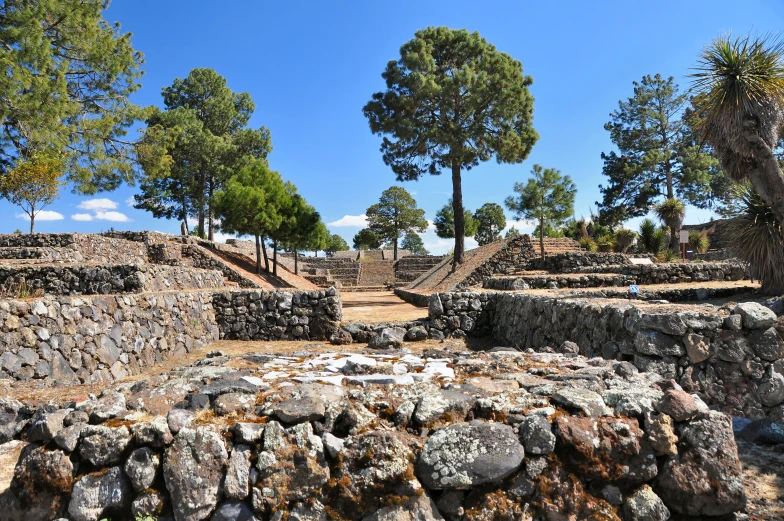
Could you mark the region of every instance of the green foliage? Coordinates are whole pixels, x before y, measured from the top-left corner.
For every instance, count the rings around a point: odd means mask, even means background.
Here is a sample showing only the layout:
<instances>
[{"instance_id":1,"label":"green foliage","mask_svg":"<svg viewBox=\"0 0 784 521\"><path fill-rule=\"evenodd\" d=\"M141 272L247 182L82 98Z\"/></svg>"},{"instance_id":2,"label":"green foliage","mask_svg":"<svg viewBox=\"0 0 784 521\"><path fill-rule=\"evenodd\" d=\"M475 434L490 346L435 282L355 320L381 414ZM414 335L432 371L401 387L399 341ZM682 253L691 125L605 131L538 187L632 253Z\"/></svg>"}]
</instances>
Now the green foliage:
<instances>
[{"instance_id":1,"label":"green foliage","mask_svg":"<svg viewBox=\"0 0 784 521\"><path fill-rule=\"evenodd\" d=\"M530 220L537 219L541 239L548 226L559 226L572 214L576 191L576 188L569 175L561 176L560 171L553 169L546 169L537 164L532 167L532 176L525 185L519 182L514 184L514 190L519 197L510 196L506 198L505 203L508 209L516 214L516 218ZM544 258L544 247L542 242L541 247L541 254Z\"/></svg>"},{"instance_id":2,"label":"green foliage","mask_svg":"<svg viewBox=\"0 0 784 521\"><path fill-rule=\"evenodd\" d=\"M665 249L657 254L656 257L657 262L664 263L677 263L682 260L681 253L674 250L669 249Z\"/></svg>"},{"instance_id":3,"label":"green foliage","mask_svg":"<svg viewBox=\"0 0 784 521\"><path fill-rule=\"evenodd\" d=\"M448 202L437 212L434 221L437 236L446 239L455 237L455 231L454 208L453 200L451 197ZM474 215L470 210L464 209L464 231L466 238L477 234L479 222L474 219Z\"/></svg>"},{"instance_id":4,"label":"green foliage","mask_svg":"<svg viewBox=\"0 0 784 521\"><path fill-rule=\"evenodd\" d=\"M685 203L679 199L673 198L669 198L654 207L657 216L670 231L670 248L674 250L679 250L679 232L685 216Z\"/></svg>"},{"instance_id":5,"label":"green foliage","mask_svg":"<svg viewBox=\"0 0 784 521\"><path fill-rule=\"evenodd\" d=\"M532 127L533 99L528 89L534 80L529 76L524 76L521 63L505 53L500 52L477 33L443 27L430 27L416 32L414 38L401 47L399 60L390 61L382 75L386 83L386 91L374 94L363 110L373 133L384 137L381 147L385 163L391 167L399 181L417 179L424 174L439 175L443 169L451 169L455 206L455 264L463 262L465 227L463 220L461 172L495 156L499 162L518 163L526 159L539 136Z\"/></svg>"},{"instance_id":6,"label":"green foliage","mask_svg":"<svg viewBox=\"0 0 784 521\"><path fill-rule=\"evenodd\" d=\"M429 253L425 247L422 238L417 234L412 232L408 232L403 239L401 244L401 248L405 250L409 250L413 255L428 255Z\"/></svg>"},{"instance_id":7,"label":"green foliage","mask_svg":"<svg viewBox=\"0 0 784 521\"><path fill-rule=\"evenodd\" d=\"M222 227L225 232L240 235L254 235L258 244L260 240L279 230L284 221L284 210L290 203L290 198L281 176L276 172L270 170L265 161L254 161L229 178L222 190L215 194L215 211L222 221ZM257 271L261 271L261 259L257 247Z\"/></svg>"},{"instance_id":8,"label":"green foliage","mask_svg":"<svg viewBox=\"0 0 784 521\"><path fill-rule=\"evenodd\" d=\"M598 251L598 246L596 242L592 238L588 237L584 237L579 239L578 243L580 247L589 252L594 252Z\"/></svg>"},{"instance_id":9,"label":"green foliage","mask_svg":"<svg viewBox=\"0 0 784 521\"><path fill-rule=\"evenodd\" d=\"M109 2L97 0L44 0L40 1L9 1L0 3L0 61L3 65L3 79L0 83L0 115L3 131L0 135L0 175L8 172L19 160L44 147L65 151L69 159L64 172L76 191L87 194L114 189L124 182L132 183L135 178L136 143L126 139L127 129L136 119L144 119L144 110L130 102L129 98L140 86L142 55L132 48L130 33L121 33L119 24L109 24L102 15Z\"/></svg>"},{"instance_id":10,"label":"green foliage","mask_svg":"<svg viewBox=\"0 0 784 521\"><path fill-rule=\"evenodd\" d=\"M777 295L784 294L784 272L782 268L784 264L784 235L781 222L771 208L750 185L746 184L737 187L744 209L732 222L732 241L731 246L737 256L750 264L754 277L762 282L762 289L765 293Z\"/></svg>"},{"instance_id":11,"label":"green foliage","mask_svg":"<svg viewBox=\"0 0 784 521\"><path fill-rule=\"evenodd\" d=\"M338 251L348 251L350 247L343 237L337 234L333 234L329 236L326 245L324 249L327 254L331 256Z\"/></svg>"},{"instance_id":12,"label":"green foliage","mask_svg":"<svg viewBox=\"0 0 784 521\"><path fill-rule=\"evenodd\" d=\"M380 248L384 241L381 237L373 231L367 228L365 228L356 233L353 239L353 246L355 250L376 250Z\"/></svg>"},{"instance_id":13,"label":"green foliage","mask_svg":"<svg viewBox=\"0 0 784 521\"><path fill-rule=\"evenodd\" d=\"M15 167L9 170L5 175L0 177L0 194L10 202L22 208L30 219L30 234L34 233L35 217L38 211L50 204L59 196L59 191L62 185L60 179L64 165L62 158L52 154L38 153L27 159L18 160Z\"/></svg>"},{"instance_id":14,"label":"green foliage","mask_svg":"<svg viewBox=\"0 0 784 521\"><path fill-rule=\"evenodd\" d=\"M672 77L666 79L658 74L644 76L640 82L633 82L634 95L626 101L620 101L618 109L611 114L611 119L605 126L619 152L601 153L604 163L603 172L610 184L599 187L604 197L599 205L599 222L614 227L628 219L645 215L659 197L673 198L677 194L699 208L713 208L721 194L723 175L717 161L696 137L690 126L693 119L681 116L681 110L688 100L687 94L679 92L679 88Z\"/></svg>"},{"instance_id":15,"label":"green foliage","mask_svg":"<svg viewBox=\"0 0 784 521\"><path fill-rule=\"evenodd\" d=\"M485 203L474 214L473 219L476 223L476 231L474 236L480 246L496 241L501 239L501 233L506 225L506 218L502 207L496 203Z\"/></svg>"},{"instance_id":16,"label":"green foliage","mask_svg":"<svg viewBox=\"0 0 784 521\"><path fill-rule=\"evenodd\" d=\"M142 142L145 150L140 161L145 174L141 195L136 196L137 208L151 211L155 217L177 217L186 222L187 215L198 215L199 230L207 230L208 239L212 240L215 227L212 217L214 213L214 195L234 173L255 160L265 159L272 149L270 131L264 127L257 129L245 128L255 108L248 93L235 93L228 86L225 78L212 69L196 68L185 79L175 79L172 85L163 89L162 93L166 110L153 112L148 119Z\"/></svg>"},{"instance_id":17,"label":"green foliage","mask_svg":"<svg viewBox=\"0 0 784 521\"><path fill-rule=\"evenodd\" d=\"M578 241L584 238L588 237L588 222L584 219L576 220L575 218L571 218L564 223L562 230L565 237L568 237Z\"/></svg>"},{"instance_id":18,"label":"green foliage","mask_svg":"<svg viewBox=\"0 0 784 521\"><path fill-rule=\"evenodd\" d=\"M696 253L704 253L708 250L710 246L710 242L709 238L705 232L700 232L695 230L689 231L689 240L687 245L688 249Z\"/></svg>"},{"instance_id":19,"label":"green foliage","mask_svg":"<svg viewBox=\"0 0 784 521\"><path fill-rule=\"evenodd\" d=\"M424 232L428 225L424 210L417 208L416 202L413 198L403 187L393 186L383 192L378 203L370 206L366 211L369 229L375 233L380 239L393 242L394 250L394 258L397 259L397 242L401 235L410 232Z\"/></svg>"},{"instance_id":20,"label":"green foliage","mask_svg":"<svg viewBox=\"0 0 784 521\"><path fill-rule=\"evenodd\" d=\"M639 244L646 253L651 253L655 254L663 250L666 246L667 239L665 230L658 228L653 220L646 218L641 223L639 229Z\"/></svg>"},{"instance_id":21,"label":"green foliage","mask_svg":"<svg viewBox=\"0 0 784 521\"><path fill-rule=\"evenodd\" d=\"M609 235L607 235L596 238L597 251L605 253L611 252L615 249L616 245L615 238Z\"/></svg>"},{"instance_id":22,"label":"green foliage","mask_svg":"<svg viewBox=\"0 0 784 521\"><path fill-rule=\"evenodd\" d=\"M505 233L504 238L507 239L520 235L520 232L514 225Z\"/></svg>"},{"instance_id":23,"label":"green foliage","mask_svg":"<svg viewBox=\"0 0 784 521\"><path fill-rule=\"evenodd\" d=\"M617 248L620 252L625 253L632 245L637 238L637 233L628 229L622 228L615 232L615 243Z\"/></svg>"}]
</instances>

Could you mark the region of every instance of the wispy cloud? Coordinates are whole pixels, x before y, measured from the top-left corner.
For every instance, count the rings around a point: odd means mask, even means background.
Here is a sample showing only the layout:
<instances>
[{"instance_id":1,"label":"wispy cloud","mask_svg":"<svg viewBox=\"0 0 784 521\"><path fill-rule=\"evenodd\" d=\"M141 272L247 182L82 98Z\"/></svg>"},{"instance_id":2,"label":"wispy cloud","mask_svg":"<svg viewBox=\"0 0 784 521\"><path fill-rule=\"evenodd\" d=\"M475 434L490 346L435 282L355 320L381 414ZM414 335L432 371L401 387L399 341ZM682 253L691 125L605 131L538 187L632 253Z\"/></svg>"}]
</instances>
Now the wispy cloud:
<instances>
[{"instance_id":1,"label":"wispy cloud","mask_svg":"<svg viewBox=\"0 0 784 521\"><path fill-rule=\"evenodd\" d=\"M85 210L94 211L109 210L113 210L117 208L118 204L110 199L106 198L97 198L84 201L78 205L78 208Z\"/></svg>"},{"instance_id":2,"label":"wispy cloud","mask_svg":"<svg viewBox=\"0 0 784 521\"><path fill-rule=\"evenodd\" d=\"M340 219L336 221L327 223L328 226L339 227L356 227L361 228L367 226L367 217L365 213L360 215L345 215Z\"/></svg>"},{"instance_id":3,"label":"wispy cloud","mask_svg":"<svg viewBox=\"0 0 784 521\"><path fill-rule=\"evenodd\" d=\"M44 210L40 210L34 214L37 221L52 221L63 220L64 216L58 212L54 211ZM29 221L30 217L25 213L19 213L15 214L15 218L23 219Z\"/></svg>"},{"instance_id":4,"label":"wispy cloud","mask_svg":"<svg viewBox=\"0 0 784 521\"><path fill-rule=\"evenodd\" d=\"M84 213L79 213L71 215L71 219L77 221L86 222L93 221L94 217L90 214Z\"/></svg>"},{"instance_id":5,"label":"wispy cloud","mask_svg":"<svg viewBox=\"0 0 784 521\"><path fill-rule=\"evenodd\" d=\"M136 203L134 196L131 196L125 200L125 204L130 207L133 207Z\"/></svg>"}]
</instances>

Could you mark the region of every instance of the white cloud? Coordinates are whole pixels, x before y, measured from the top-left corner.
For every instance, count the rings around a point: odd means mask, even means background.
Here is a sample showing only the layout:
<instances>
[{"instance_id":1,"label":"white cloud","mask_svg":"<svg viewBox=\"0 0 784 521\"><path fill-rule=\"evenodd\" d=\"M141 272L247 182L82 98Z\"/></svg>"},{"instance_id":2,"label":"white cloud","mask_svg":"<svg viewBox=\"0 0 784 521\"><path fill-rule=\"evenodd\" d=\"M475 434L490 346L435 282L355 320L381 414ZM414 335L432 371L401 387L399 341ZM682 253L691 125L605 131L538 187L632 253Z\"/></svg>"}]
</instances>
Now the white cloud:
<instances>
[{"instance_id":1,"label":"white cloud","mask_svg":"<svg viewBox=\"0 0 784 521\"><path fill-rule=\"evenodd\" d=\"M506 225L503 231L504 233L510 229L514 226L520 233L525 234L532 234L536 227L536 222L532 221L520 220L507 220Z\"/></svg>"},{"instance_id":2,"label":"white cloud","mask_svg":"<svg viewBox=\"0 0 784 521\"><path fill-rule=\"evenodd\" d=\"M361 215L344 215L341 219L327 224L327 226L340 227L355 227L362 228L367 226L367 217L365 213Z\"/></svg>"},{"instance_id":3,"label":"white cloud","mask_svg":"<svg viewBox=\"0 0 784 521\"><path fill-rule=\"evenodd\" d=\"M63 220L64 216L58 212L45 210L39 210L35 215L36 221L52 221ZM18 213L14 215L19 219L23 219L29 221L30 217L24 213Z\"/></svg>"},{"instance_id":4,"label":"white cloud","mask_svg":"<svg viewBox=\"0 0 784 521\"><path fill-rule=\"evenodd\" d=\"M125 215L119 212L113 211L97 211L95 214L95 219L104 220L115 222L127 222L131 220Z\"/></svg>"},{"instance_id":5,"label":"white cloud","mask_svg":"<svg viewBox=\"0 0 784 521\"><path fill-rule=\"evenodd\" d=\"M78 208L85 210L95 211L108 210L113 210L117 208L118 204L114 201L107 198L97 198L84 201L78 205Z\"/></svg>"},{"instance_id":6,"label":"white cloud","mask_svg":"<svg viewBox=\"0 0 784 521\"><path fill-rule=\"evenodd\" d=\"M435 231L436 229L436 227L434 221L430 220L428 220L428 225L426 229L426 231Z\"/></svg>"},{"instance_id":7,"label":"white cloud","mask_svg":"<svg viewBox=\"0 0 784 521\"><path fill-rule=\"evenodd\" d=\"M78 214L73 214L71 217L72 220L86 222L93 221L94 217L90 214L84 213L76 213Z\"/></svg>"},{"instance_id":8,"label":"white cloud","mask_svg":"<svg viewBox=\"0 0 784 521\"><path fill-rule=\"evenodd\" d=\"M125 200L126 205L130 207L133 207L136 203L134 196L132 196Z\"/></svg>"}]
</instances>

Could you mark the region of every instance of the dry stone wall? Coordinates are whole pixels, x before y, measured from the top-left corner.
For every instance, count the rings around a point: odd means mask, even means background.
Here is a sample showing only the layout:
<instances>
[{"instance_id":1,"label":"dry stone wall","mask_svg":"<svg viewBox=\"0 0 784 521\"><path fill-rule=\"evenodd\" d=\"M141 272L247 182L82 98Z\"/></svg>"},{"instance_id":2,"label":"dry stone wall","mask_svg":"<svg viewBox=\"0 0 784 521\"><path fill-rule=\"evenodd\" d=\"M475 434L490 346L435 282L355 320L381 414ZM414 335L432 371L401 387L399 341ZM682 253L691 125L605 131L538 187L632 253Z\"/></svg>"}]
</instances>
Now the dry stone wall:
<instances>
[{"instance_id":1,"label":"dry stone wall","mask_svg":"<svg viewBox=\"0 0 784 521\"><path fill-rule=\"evenodd\" d=\"M432 294L429 308L430 328L442 331L446 336L491 335L502 345L538 351L578 352L584 356L631 361L639 370L652 372L677 380L684 389L699 394L709 403L735 415L754 419L768 416L784 421L784 319L778 319L770 309L755 303L743 303L731 308L723 308L712 311L683 311L638 307L630 303L596 304L588 301L551 298L515 293L456 292Z\"/></svg>"},{"instance_id":2,"label":"dry stone wall","mask_svg":"<svg viewBox=\"0 0 784 521\"><path fill-rule=\"evenodd\" d=\"M527 269L531 260L536 257L537 253L529 235L519 235L507 241L507 244L476 268L460 285L467 287L481 285L484 279L495 274L510 274Z\"/></svg>"},{"instance_id":3,"label":"dry stone wall","mask_svg":"<svg viewBox=\"0 0 784 521\"><path fill-rule=\"evenodd\" d=\"M30 291L41 289L48 295L87 295L195 289L217 288L225 286L223 276L219 271L194 269L172 266L143 264L139 265L102 265L98 266L74 264L57 264L55 265L44 265L0 266L0 286L8 290L20 284L22 280Z\"/></svg>"},{"instance_id":4,"label":"dry stone wall","mask_svg":"<svg viewBox=\"0 0 784 521\"><path fill-rule=\"evenodd\" d=\"M14 259L35 259L57 261L123 264L135 264L146 263L148 258L146 245L119 237L89 234L26 234L24 235L0 235L0 257Z\"/></svg>"},{"instance_id":5,"label":"dry stone wall","mask_svg":"<svg viewBox=\"0 0 784 521\"><path fill-rule=\"evenodd\" d=\"M579 267L592 266L624 265L632 264L626 254L618 253L590 252L565 252L557 254L546 256L543 261L540 256L530 261L530 269L560 272L566 271L567 272L571 269Z\"/></svg>"},{"instance_id":6,"label":"dry stone wall","mask_svg":"<svg viewBox=\"0 0 784 521\"><path fill-rule=\"evenodd\" d=\"M30 301L0 300L0 377L19 379L48 379L58 384L90 383L113 380L137 373L143 368L152 366L168 358L182 356L194 348L206 345L219 338L209 292L182 292L176 293L95 297L47 297Z\"/></svg>"},{"instance_id":7,"label":"dry stone wall","mask_svg":"<svg viewBox=\"0 0 784 521\"><path fill-rule=\"evenodd\" d=\"M323 290L288 292L271 292L255 290L216 293L212 299L220 332L220 338L228 340L280 340L303 339L328 339L339 327L342 316L342 303L337 288L331 287Z\"/></svg>"}]
</instances>

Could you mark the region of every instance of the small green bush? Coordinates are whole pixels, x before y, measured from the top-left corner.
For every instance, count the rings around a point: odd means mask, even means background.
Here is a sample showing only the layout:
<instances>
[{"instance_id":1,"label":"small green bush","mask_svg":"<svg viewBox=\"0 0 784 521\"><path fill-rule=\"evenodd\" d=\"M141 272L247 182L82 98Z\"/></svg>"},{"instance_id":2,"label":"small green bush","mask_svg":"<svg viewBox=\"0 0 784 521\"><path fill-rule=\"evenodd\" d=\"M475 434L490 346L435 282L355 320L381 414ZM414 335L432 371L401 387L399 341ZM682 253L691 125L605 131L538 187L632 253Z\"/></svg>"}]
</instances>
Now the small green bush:
<instances>
[{"instance_id":1,"label":"small green bush","mask_svg":"<svg viewBox=\"0 0 784 521\"><path fill-rule=\"evenodd\" d=\"M580 247L589 252L594 252L598 251L598 245L594 240L589 237L585 237L580 239L578 243Z\"/></svg>"}]
</instances>

